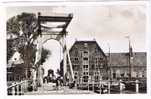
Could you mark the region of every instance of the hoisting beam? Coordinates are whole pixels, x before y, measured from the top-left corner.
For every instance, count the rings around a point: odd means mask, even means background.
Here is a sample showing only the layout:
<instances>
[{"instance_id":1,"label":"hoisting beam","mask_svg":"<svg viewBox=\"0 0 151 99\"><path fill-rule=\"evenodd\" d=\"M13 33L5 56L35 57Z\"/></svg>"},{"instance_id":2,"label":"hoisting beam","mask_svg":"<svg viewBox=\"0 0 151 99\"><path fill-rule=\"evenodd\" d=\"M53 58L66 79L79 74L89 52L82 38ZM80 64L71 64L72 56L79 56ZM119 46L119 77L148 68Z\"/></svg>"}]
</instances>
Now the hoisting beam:
<instances>
[{"instance_id":1,"label":"hoisting beam","mask_svg":"<svg viewBox=\"0 0 151 99\"><path fill-rule=\"evenodd\" d=\"M42 21L53 22L70 22L73 16L74 15L70 14L66 17L60 16L41 16L38 18Z\"/></svg>"},{"instance_id":2,"label":"hoisting beam","mask_svg":"<svg viewBox=\"0 0 151 99\"><path fill-rule=\"evenodd\" d=\"M61 30L60 33L66 33L66 29L69 24L71 21L73 17L73 14L69 14L68 16L41 16L40 12L39 14L38 12L38 18L39 30L40 28L39 32L40 30L39 34L41 31L41 26L42 28L41 23L42 22L65 22L65 25L63 25L60 27L57 28L62 28L62 32Z\"/></svg>"}]
</instances>

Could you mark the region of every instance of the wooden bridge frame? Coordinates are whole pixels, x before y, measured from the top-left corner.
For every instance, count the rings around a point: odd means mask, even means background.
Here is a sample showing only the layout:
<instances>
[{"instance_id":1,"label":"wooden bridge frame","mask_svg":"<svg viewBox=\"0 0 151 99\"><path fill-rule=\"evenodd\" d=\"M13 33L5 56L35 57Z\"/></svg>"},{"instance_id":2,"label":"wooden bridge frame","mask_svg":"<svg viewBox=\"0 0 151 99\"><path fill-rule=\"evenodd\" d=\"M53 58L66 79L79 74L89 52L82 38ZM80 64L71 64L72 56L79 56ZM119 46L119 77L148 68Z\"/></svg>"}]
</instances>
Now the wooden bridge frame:
<instances>
[{"instance_id":1,"label":"wooden bridge frame","mask_svg":"<svg viewBox=\"0 0 151 99\"><path fill-rule=\"evenodd\" d=\"M66 84L65 74L67 73L67 58L69 61L70 69L72 80L74 80L74 75L71 62L70 59L69 51L68 51L66 43L66 38L67 32L66 30L73 17L73 15L72 14L68 14L68 16L42 16L40 12L38 14L38 33L41 37L44 36L51 36L43 41L42 40L42 44L49 40L53 39L59 42L63 49L63 76L64 84ZM46 22L63 22L66 24L55 26L57 27L50 27L44 26L41 24ZM49 31L53 29L53 28L62 29L62 30L58 32L59 31Z\"/></svg>"}]
</instances>

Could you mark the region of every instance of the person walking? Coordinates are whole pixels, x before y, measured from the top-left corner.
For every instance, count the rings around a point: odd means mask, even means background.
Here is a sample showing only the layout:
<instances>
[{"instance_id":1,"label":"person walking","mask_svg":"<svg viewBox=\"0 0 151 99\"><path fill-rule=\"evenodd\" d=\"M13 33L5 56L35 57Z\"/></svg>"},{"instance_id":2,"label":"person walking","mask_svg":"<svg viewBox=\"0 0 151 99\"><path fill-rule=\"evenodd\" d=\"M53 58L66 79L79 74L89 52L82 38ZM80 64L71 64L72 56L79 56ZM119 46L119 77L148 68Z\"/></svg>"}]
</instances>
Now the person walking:
<instances>
[{"instance_id":1,"label":"person walking","mask_svg":"<svg viewBox=\"0 0 151 99\"><path fill-rule=\"evenodd\" d=\"M56 90L59 90L59 80L60 79L56 78Z\"/></svg>"}]
</instances>

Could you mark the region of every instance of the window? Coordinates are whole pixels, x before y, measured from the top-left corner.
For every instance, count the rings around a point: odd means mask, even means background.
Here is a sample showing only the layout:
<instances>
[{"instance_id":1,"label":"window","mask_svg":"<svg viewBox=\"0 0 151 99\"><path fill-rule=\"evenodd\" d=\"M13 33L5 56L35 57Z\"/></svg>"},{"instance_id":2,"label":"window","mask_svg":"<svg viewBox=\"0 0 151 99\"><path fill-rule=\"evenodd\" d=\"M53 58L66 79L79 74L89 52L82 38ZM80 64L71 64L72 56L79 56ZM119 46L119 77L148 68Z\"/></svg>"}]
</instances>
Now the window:
<instances>
[{"instance_id":1,"label":"window","mask_svg":"<svg viewBox=\"0 0 151 99\"><path fill-rule=\"evenodd\" d=\"M100 65L103 66L103 63L101 61Z\"/></svg>"},{"instance_id":2,"label":"window","mask_svg":"<svg viewBox=\"0 0 151 99\"><path fill-rule=\"evenodd\" d=\"M89 61L87 60L83 60L83 65L88 65L89 63Z\"/></svg>"},{"instance_id":3,"label":"window","mask_svg":"<svg viewBox=\"0 0 151 99\"><path fill-rule=\"evenodd\" d=\"M83 68L87 69L88 67L88 65L83 65Z\"/></svg>"},{"instance_id":4,"label":"window","mask_svg":"<svg viewBox=\"0 0 151 99\"><path fill-rule=\"evenodd\" d=\"M13 76L9 75L7 77L7 81L13 81Z\"/></svg>"},{"instance_id":5,"label":"window","mask_svg":"<svg viewBox=\"0 0 151 99\"><path fill-rule=\"evenodd\" d=\"M77 58L76 56L73 60L74 63L77 64L78 64L79 60L78 56Z\"/></svg>"},{"instance_id":6,"label":"window","mask_svg":"<svg viewBox=\"0 0 151 99\"><path fill-rule=\"evenodd\" d=\"M145 77L145 71L142 71L142 77Z\"/></svg>"},{"instance_id":7,"label":"window","mask_svg":"<svg viewBox=\"0 0 151 99\"><path fill-rule=\"evenodd\" d=\"M100 68L99 67L97 64L95 67L96 70Z\"/></svg>"},{"instance_id":8,"label":"window","mask_svg":"<svg viewBox=\"0 0 151 99\"><path fill-rule=\"evenodd\" d=\"M144 73L143 75L142 73L142 77L145 77Z\"/></svg>"},{"instance_id":9,"label":"window","mask_svg":"<svg viewBox=\"0 0 151 99\"><path fill-rule=\"evenodd\" d=\"M83 76L83 82L88 82L88 76Z\"/></svg>"},{"instance_id":10,"label":"window","mask_svg":"<svg viewBox=\"0 0 151 99\"><path fill-rule=\"evenodd\" d=\"M88 72L83 72L83 75L88 75Z\"/></svg>"},{"instance_id":11,"label":"window","mask_svg":"<svg viewBox=\"0 0 151 99\"><path fill-rule=\"evenodd\" d=\"M89 68L88 65L83 65L83 69L85 70L89 70L87 69Z\"/></svg>"},{"instance_id":12,"label":"window","mask_svg":"<svg viewBox=\"0 0 151 99\"><path fill-rule=\"evenodd\" d=\"M88 60L88 58L86 57L84 57L83 60Z\"/></svg>"},{"instance_id":13,"label":"window","mask_svg":"<svg viewBox=\"0 0 151 99\"><path fill-rule=\"evenodd\" d=\"M124 77L124 73L121 73L120 76L123 77Z\"/></svg>"},{"instance_id":14,"label":"window","mask_svg":"<svg viewBox=\"0 0 151 99\"><path fill-rule=\"evenodd\" d=\"M93 63L92 68L93 69L95 69L95 65Z\"/></svg>"},{"instance_id":15,"label":"window","mask_svg":"<svg viewBox=\"0 0 151 99\"><path fill-rule=\"evenodd\" d=\"M97 82L99 81L99 76L95 76L94 78L96 83Z\"/></svg>"},{"instance_id":16,"label":"window","mask_svg":"<svg viewBox=\"0 0 151 99\"><path fill-rule=\"evenodd\" d=\"M99 74L99 71L95 71L94 74L96 76L100 75Z\"/></svg>"},{"instance_id":17,"label":"window","mask_svg":"<svg viewBox=\"0 0 151 99\"><path fill-rule=\"evenodd\" d=\"M100 60L103 60L103 57L101 57Z\"/></svg>"},{"instance_id":18,"label":"window","mask_svg":"<svg viewBox=\"0 0 151 99\"><path fill-rule=\"evenodd\" d=\"M78 58L75 58L75 61L78 61Z\"/></svg>"},{"instance_id":19,"label":"window","mask_svg":"<svg viewBox=\"0 0 151 99\"><path fill-rule=\"evenodd\" d=\"M75 79L77 79L77 76L74 76Z\"/></svg>"},{"instance_id":20,"label":"window","mask_svg":"<svg viewBox=\"0 0 151 99\"><path fill-rule=\"evenodd\" d=\"M88 51L84 51L84 54L88 54Z\"/></svg>"},{"instance_id":21,"label":"window","mask_svg":"<svg viewBox=\"0 0 151 99\"><path fill-rule=\"evenodd\" d=\"M78 56L78 49L75 45L74 53L73 51L74 56Z\"/></svg>"},{"instance_id":22,"label":"window","mask_svg":"<svg viewBox=\"0 0 151 99\"><path fill-rule=\"evenodd\" d=\"M89 52L86 50L84 51L83 52L83 57L88 57L89 56Z\"/></svg>"},{"instance_id":23,"label":"window","mask_svg":"<svg viewBox=\"0 0 151 99\"><path fill-rule=\"evenodd\" d=\"M95 47L95 53L99 52L98 51L97 47L96 49Z\"/></svg>"},{"instance_id":24,"label":"window","mask_svg":"<svg viewBox=\"0 0 151 99\"><path fill-rule=\"evenodd\" d=\"M77 70L76 71L79 69L79 65L71 65L73 66L73 70Z\"/></svg>"},{"instance_id":25,"label":"window","mask_svg":"<svg viewBox=\"0 0 151 99\"><path fill-rule=\"evenodd\" d=\"M113 79L117 78L116 77L116 73L113 73Z\"/></svg>"},{"instance_id":26,"label":"window","mask_svg":"<svg viewBox=\"0 0 151 99\"><path fill-rule=\"evenodd\" d=\"M75 72L74 71L74 75L77 75L79 73Z\"/></svg>"}]
</instances>

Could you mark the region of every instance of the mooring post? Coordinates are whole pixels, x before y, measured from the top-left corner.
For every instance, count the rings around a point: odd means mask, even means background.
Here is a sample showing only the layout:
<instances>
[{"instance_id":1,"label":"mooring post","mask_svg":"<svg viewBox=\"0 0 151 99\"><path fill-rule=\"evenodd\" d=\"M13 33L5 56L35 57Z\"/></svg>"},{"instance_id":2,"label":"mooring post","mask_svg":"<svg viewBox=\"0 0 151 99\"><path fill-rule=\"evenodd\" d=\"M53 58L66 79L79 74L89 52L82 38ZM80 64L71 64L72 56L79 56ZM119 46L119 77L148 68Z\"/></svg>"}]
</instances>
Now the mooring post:
<instances>
[{"instance_id":1,"label":"mooring post","mask_svg":"<svg viewBox=\"0 0 151 99\"><path fill-rule=\"evenodd\" d=\"M24 84L22 80L21 79L21 84L20 89L21 87L20 92L20 94L23 95L24 91L23 92L24 88L23 89Z\"/></svg>"},{"instance_id":2,"label":"mooring post","mask_svg":"<svg viewBox=\"0 0 151 99\"><path fill-rule=\"evenodd\" d=\"M15 85L14 87L15 83L12 83L12 85L13 87L11 88L12 90L11 89L12 95L15 95Z\"/></svg>"},{"instance_id":3,"label":"mooring post","mask_svg":"<svg viewBox=\"0 0 151 99\"><path fill-rule=\"evenodd\" d=\"M122 84L122 80L120 78L120 85L119 83L120 87L120 94L121 94L123 89Z\"/></svg>"},{"instance_id":4,"label":"mooring post","mask_svg":"<svg viewBox=\"0 0 151 99\"><path fill-rule=\"evenodd\" d=\"M100 94L102 94L102 87L101 89L102 85L100 82Z\"/></svg>"},{"instance_id":5,"label":"mooring post","mask_svg":"<svg viewBox=\"0 0 151 99\"><path fill-rule=\"evenodd\" d=\"M80 82L80 89L82 86L82 76L80 79L81 84Z\"/></svg>"},{"instance_id":6,"label":"mooring post","mask_svg":"<svg viewBox=\"0 0 151 99\"><path fill-rule=\"evenodd\" d=\"M93 93L95 90L95 80L93 76Z\"/></svg>"},{"instance_id":7,"label":"mooring post","mask_svg":"<svg viewBox=\"0 0 151 99\"><path fill-rule=\"evenodd\" d=\"M90 82L91 78L89 76L88 81L88 91L90 91Z\"/></svg>"},{"instance_id":8,"label":"mooring post","mask_svg":"<svg viewBox=\"0 0 151 99\"><path fill-rule=\"evenodd\" d=\"M19 88L19 84L17 84L16 87L16 93L18 96L20 92Z\"/></svg>"},{"instance_id":9,"label":"mooring post","mask_svg":"<svg viewBox=\"0 0 151 99\"><path fill-rule=\"evenodd\" d=\"M109 79L108 84L108 94L110 94L110 83L111 83Z\"/></svg>"},{"instance_id":10,"label":"mooring post","mask_svg":"<svg viewBox=\"0 0 151 99\"><path fill-rule=\"evenodd\" d=\"M139 81L137 80L135 81L136 85L136 93L139 93Z\"/></svg>"},{"instance_id":11,"label":"mooring post","mask_svg":"<svg viewBox=\"0 0 151 99\"><path fill-rule=\"evenodd\" d=\"M102 92L102 87L101 89L102 85L101 81L102 79L100 77L100 85L99 83L100 87L100 95Z\"/></svg>"},{"instance_id":12,"label":"mooring post","mask_svg":"<svg viewBox=\"0 0 151 99\"><path fill-rule=\"evenodd\" d=\"M23 91L26 92L28 91L27 87L28 89L28 83L26 79L23 84Z\"/></svg>"}]
</instances>

